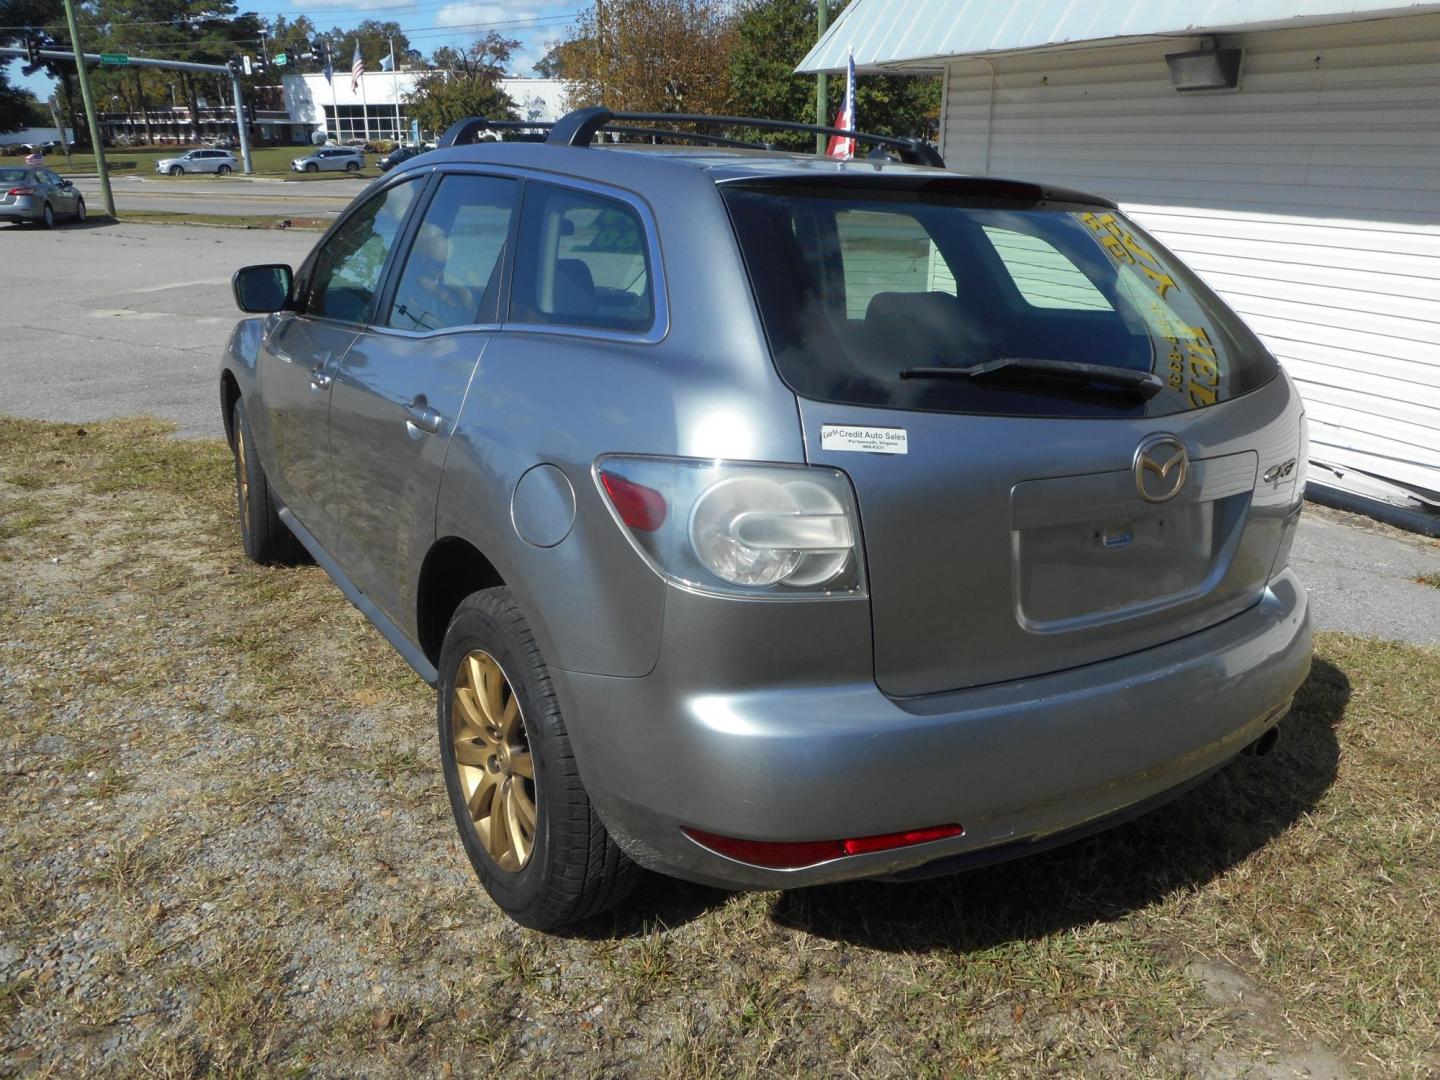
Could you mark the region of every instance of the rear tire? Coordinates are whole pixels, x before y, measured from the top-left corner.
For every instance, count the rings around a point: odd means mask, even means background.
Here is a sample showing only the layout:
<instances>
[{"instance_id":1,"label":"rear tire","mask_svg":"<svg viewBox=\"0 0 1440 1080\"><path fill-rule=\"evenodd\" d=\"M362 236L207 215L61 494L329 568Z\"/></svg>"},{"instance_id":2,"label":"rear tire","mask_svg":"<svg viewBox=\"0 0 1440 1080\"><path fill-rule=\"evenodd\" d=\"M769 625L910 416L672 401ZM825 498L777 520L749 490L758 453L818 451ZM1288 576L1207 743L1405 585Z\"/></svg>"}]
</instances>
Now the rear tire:
<instances>
[{"instance_id":1,"label":"rear tire","mask_svg":"<svg viewBox=\"0 0 1440 1080\"><path fill-rule=\"evenodd\" d=\"M346 171L352 173L357 172L360 167L357 162L348 162L345 167Z\"/></svg>"},{"instance_id":2,"label":"rear tire","mask_svg":"<svg viewBox=\"0 0 1440 1080\"><path fill-rule=\"evenodd\" d=\"M248 558L259 564L291 564L303 561L303 549L279 517L279 503L272 491L256 454L253 435L242 400L237 399L232 410L232 450L234 458L237 506L243 548Z\"/></svg>"},{"instance_id":3,"label":"rear tire","mask_svg":"<svg viewBox=\"0 0 1440 1080\"><path fill-rule=\"evenodd\" d=\"M441 652L437 709L442 767L447 792L467 856L487 893L516 923L535 929L550 929L595 915L623 901L642 874L610 838L582 785L563 718L543 659L525 620L507 588L497 587L474 593L462 601L450 623ZM462 704L456 687L468 696Z\"/></svg>"},{"instance_id":4,"label":"rear tire","mask_svg":"<svg viewBox=\"0 0 1440 1080\"><path fill-rule=\"evenodd\" d=\"M217 170L217 174L222 176L229 175L232 171L231 166L222 163Z\"/></svg>"}]
</instances>

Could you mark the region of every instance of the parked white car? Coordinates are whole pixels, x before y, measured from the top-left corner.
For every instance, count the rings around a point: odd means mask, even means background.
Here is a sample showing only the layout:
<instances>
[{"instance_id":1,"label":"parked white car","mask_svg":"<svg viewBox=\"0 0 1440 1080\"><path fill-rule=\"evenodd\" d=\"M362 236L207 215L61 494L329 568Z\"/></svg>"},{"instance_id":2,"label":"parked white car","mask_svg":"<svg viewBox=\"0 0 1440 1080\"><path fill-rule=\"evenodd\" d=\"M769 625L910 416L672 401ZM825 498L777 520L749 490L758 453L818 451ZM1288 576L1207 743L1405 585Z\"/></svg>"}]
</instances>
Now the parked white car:
<instances>
[{"instance_id":1,"label":"parked white car","mask_svg":"<svg viewBox=\"0 0 1440 1080\"><path fill-rule=\"evenodd\" d=\"M360 147L327 146L318 149L306 156L292 160L291 166L293 171L302 172L333 171L357 172L365 166L364 150Z\"/></svg>"},{"instance_id":2,"label":"parked white car","mask_svg":"<svg viewBox=\"0 0 1440 1080\"><path fill-rule=\"evenodd\" d=\"M193 150L178 156L159 160L156 164L156 173L178 176L190 173L213 173L221 175L228 175L240 166L236 156L228 150L207 148Z\"/></svg>"}]
</instances>

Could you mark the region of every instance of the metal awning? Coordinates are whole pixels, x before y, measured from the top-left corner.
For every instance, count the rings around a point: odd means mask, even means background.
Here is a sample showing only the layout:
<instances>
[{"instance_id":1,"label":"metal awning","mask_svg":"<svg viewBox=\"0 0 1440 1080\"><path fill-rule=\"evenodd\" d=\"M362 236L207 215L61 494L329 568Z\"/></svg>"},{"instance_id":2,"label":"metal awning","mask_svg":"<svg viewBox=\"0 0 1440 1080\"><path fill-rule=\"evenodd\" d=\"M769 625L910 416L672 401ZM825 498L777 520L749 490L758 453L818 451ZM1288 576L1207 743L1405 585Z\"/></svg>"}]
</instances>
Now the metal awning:
<instances>
[{"instance_id":1,"label":"metal awning","mask_svg":"<svg viewBox=\"0 0 1440 1080\"><path fill-rule=\"evenodd\" d=\"M1440 11L1440 3L1397 0L1095 0L1087 5L1070 0L1028 0L1023 4L1002 0L854 0L796 69L797 73L844 70L848 50L853 49L857 70L939 71L946 59L967 55L1002 53L1049 47L1073 47L1122 40L1264 30Z\"/></svg>"}]
</instances>

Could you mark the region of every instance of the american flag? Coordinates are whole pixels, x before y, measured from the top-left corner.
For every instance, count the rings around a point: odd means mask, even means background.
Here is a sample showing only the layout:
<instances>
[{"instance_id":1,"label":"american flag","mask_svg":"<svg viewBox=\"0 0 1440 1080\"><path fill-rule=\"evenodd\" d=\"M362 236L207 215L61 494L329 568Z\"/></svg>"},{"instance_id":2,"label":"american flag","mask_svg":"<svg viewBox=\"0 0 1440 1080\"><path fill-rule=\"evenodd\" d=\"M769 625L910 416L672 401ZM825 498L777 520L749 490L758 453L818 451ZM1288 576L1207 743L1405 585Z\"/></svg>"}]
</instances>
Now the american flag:
<instances>
[{"instance_id":1,"label":"american flag","mask_svg":"<svg viewBox=\"0 0 1440 1080\"><path fill-rule=\"evenodd\" d=\"M361 77L364 73L365 69L359 45L357 40L353 56L351 72L351 84L352 94L357 91Z\"/></svg>"},{"instance_id":2,"label":"american flag","mask_svg":"<svg viewBox=\"0 0 1440 1080\"><path fill-rule=\"evenodd\" d=\"M856 78L853 51L848 54L846 91L842 106L832 126L847 130L856 130ZM832 135L827 148L827 156L844 159L852 159L856 151L856 139Z\"/></svg>"}]
</instances>

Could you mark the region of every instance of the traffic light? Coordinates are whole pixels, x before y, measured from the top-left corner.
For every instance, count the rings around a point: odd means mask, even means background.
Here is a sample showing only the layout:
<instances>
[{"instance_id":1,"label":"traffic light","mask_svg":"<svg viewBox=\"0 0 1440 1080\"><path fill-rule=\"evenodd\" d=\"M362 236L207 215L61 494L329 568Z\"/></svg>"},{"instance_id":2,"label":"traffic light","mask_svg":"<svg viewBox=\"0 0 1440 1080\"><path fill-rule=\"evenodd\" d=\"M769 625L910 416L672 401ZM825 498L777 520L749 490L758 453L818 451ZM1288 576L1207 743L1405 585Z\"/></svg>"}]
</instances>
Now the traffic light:
<instances>
[{"instance_id":1,"label":"traffic light","mask_svg":"<svg viewBox=\"0 0 1440 1080\"><path fill-rule=\"evenodd\" d=\"M266 74L268 69L268 59L262 54L255 57L250 63L251 73L257 76L262 76Z\"/></svg>"},{"instance_id":2,"label":"traffic light","mask_svg":"<svg viewBox=\"0 0 1440 1080\"><path fill-rule=\"evenodd\" d=\"M236 53L231 56L227 62L227 66L230 72L233 76L238 78L243 72L243 59L240 54Z\"/></svg>"},{"instance_id":3,"label":"traffic light","mask_svg":"<svg viewBox=\"0 0 1440 1080\"><path fill-rule=\"evenodd\" d=\"M323 38L317 37L312 44L312 55L316 61L322 68L328 66L329 62L329 47L327 42Z\"/></svg>"},{"instance_id":4,"label":"traffic light","mask_svg":"<svg viewBox=\"0 0 1440 1080\"><path fill-rule=\"evenodd\" d=\"M41 61L40 52L41 42L39 37L31 34L27 34L24 40L24 46L26 54L26 65L38 65Z\"/></svg>"}]
</instances>

